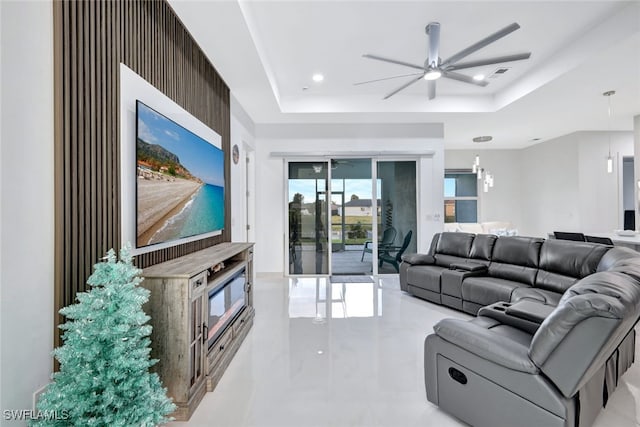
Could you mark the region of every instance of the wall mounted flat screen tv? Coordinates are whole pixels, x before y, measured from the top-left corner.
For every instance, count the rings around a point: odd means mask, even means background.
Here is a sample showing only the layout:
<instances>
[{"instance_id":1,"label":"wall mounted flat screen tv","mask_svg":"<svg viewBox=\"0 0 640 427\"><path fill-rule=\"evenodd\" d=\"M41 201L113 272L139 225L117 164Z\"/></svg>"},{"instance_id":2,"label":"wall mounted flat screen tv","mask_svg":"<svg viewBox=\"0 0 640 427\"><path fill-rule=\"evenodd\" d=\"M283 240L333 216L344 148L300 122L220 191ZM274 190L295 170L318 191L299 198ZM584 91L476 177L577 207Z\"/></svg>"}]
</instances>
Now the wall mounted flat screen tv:
<instances>
[{"instance_id":1,"label":"wall mounted flat screen tv","mask_svg":"<svg viewBox=\"0 0 640 427\"><path fill-rule=\"evenodd\" d=\"M136 248L175 241L181 239L223 230L224 226L224 154L221 149L137 100L136 108Z\"/></svg>"}]
</instances>

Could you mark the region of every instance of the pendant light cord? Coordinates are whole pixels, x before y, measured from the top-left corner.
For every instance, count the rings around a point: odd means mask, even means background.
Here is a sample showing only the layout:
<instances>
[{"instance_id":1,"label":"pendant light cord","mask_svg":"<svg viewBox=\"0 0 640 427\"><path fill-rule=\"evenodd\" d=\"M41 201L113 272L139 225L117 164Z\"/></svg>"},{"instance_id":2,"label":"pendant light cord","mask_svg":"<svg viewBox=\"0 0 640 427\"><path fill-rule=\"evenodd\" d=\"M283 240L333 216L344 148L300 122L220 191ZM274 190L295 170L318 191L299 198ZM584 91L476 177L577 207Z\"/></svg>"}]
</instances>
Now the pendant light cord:
<instances>
[{"instance_id":1,"label":"pendant light cord","mask_svg":"<svg viewBox=\"0 0 640 427\"><path fill-rule=\"evenodd\" d=\"M608 101L608 132L609 152L609 157L611 157L611 95L616 92L614 92L607 95Z\"/></svg>"},{"instance_id":2,"label":"pendant light cord","mask_svg":"<svg viewBox=\"0 0 640 427\"><path fill-rule=\"evenodd\" d=\"M615 94L616 93L614 90L610 90L603 93L603 96L606 96L608 99L608 134L609 152L608 157L610 160L611 156L611 96Z\"/></svg>"}]
</instances>

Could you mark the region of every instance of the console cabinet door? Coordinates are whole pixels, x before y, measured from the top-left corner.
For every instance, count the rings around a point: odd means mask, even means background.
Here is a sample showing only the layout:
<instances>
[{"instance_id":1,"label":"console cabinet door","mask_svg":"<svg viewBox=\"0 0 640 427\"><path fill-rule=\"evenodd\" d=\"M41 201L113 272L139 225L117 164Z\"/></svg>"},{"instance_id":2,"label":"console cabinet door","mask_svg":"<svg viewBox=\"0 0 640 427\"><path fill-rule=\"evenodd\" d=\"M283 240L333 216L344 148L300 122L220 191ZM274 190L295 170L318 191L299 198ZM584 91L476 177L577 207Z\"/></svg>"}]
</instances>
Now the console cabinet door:
<instances>
[{"instance_id":1,"label":"console cabinet door","mask_svg":"<svg viewBox=\"0 0 640 427\"><path fill-rule=\"evenodd\" d=\"M197 277L192 279L190 285L192 292L192 296L190 310L190 329L189 370L190 391L204 379L205 373L205 350L207 338L206 324L207 318L206 314L207 308L207 295L204 291L204 286L197 285L197 282L203 280L206 284L206 277Z\"/></svg>"}]
</instances>

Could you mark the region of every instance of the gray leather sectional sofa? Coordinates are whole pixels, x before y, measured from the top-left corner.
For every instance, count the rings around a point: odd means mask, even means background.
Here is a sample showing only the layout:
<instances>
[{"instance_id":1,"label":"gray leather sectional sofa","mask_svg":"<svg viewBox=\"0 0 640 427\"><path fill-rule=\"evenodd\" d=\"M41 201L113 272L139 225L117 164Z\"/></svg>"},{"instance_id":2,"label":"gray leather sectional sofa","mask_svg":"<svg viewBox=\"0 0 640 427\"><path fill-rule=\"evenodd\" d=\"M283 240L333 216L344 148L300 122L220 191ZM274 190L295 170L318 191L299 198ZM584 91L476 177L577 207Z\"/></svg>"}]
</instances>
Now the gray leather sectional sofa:
<instances>
[{"instance_id":1,"label":"gray leather sectional sofa","mask_svg":"<svg viewBox=\"0 0 640 427\"><path fill-rule=\"evenodd\" d=\"M445 319L439 322L425 341L425 381L428 400L460 419L475 426L590 426L608 401L622 375L635 360L635 326L640 316L640 253L627 249L589 243L460 233L441 233L434 237L429 254L407 254L400 268L401 289L419 297L478 315L471 320Z\"/></svg>"}]
</instances>

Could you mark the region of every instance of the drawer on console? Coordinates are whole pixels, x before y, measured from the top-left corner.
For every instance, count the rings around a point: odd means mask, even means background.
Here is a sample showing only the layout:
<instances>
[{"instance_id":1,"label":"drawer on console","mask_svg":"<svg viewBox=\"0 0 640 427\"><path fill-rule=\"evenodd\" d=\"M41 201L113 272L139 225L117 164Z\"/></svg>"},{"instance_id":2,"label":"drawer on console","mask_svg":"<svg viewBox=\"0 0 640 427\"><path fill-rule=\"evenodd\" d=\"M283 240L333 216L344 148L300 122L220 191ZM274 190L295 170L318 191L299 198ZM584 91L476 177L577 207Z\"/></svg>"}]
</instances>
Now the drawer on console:
<instances>
[{"instance_id":1,"label":"drawer on console","mask_svg":"<svg viewBox=\"0 0 640 427\"><path fill-rule=\"evenodd\" d=\"M234 336L238 336L241 330L245 327L248 322L249 316L249 310L245 309L238 317L234 322L232 327Z\"/></svg>"},{"instance_id":2,"label":"drawer on console","mask_svg":"<svg viewBox=\"0 0 640 427\"><path fill-rule=\"evenodd\" d=\"M189 287L192 297L203 292L206 287L207 283L207 272L205 271L189 279Z\"/></svg>"},{"instance_id":3,"label":"drawer on console","mask_svg":"<svg viewBox=\"0 0 640 427\"><path fill-rule=\"evenodd\" d=\"M208 354L208 369L210 370L225 353L225 352L229 347L231 343L233 337L233 333L232 328L229 328L213 345Z\"/></svg>"}]
</instances>

